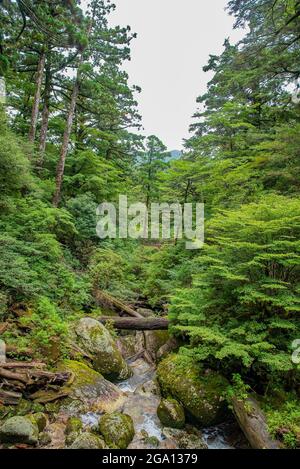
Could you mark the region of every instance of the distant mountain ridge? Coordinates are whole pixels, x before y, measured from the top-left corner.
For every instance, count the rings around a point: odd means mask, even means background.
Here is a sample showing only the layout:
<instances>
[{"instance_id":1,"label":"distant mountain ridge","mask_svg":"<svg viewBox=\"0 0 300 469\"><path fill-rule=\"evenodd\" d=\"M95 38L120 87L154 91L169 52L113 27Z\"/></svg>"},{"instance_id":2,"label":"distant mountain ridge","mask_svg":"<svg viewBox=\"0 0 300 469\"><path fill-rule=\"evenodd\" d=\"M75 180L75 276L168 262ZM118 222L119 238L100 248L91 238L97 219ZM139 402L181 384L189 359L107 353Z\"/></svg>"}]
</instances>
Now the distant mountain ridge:
<instances>
[{"instance_id":1,"label":"distant mountain ridge","mask_svg":"<svg viewBox=\"0 0 300 469\"><path fill-rule=\"evenodd\" d=\"M174 150L170 151L171 158L169 159L179 159L182 155L182 151L177 150Z\"/></svg>"}]
</instances>

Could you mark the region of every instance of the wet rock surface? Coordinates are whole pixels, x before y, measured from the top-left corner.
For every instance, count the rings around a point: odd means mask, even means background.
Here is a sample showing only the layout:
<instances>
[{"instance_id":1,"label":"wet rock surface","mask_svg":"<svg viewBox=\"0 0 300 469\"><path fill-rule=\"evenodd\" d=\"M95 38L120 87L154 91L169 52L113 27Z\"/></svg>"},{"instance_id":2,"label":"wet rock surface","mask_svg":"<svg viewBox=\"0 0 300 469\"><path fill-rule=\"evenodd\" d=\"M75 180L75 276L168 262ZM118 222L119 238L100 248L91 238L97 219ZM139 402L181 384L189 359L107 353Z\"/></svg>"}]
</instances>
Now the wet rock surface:
<instances>
[{"instance_id":1,"label":"wet rock surface","mask_svg":"<svg viewBox=\"0 0 300 469\"><path fill-rule=\"evenodd\" d=\"M220 423L226 420L227 408L225 394L228 384L227 380L222 376L215 372L208 370L201 373L197 364L187 356L183 367L180 355L172 354L158 364L157 375L159 383L161 387L163 396L171 396L179 401L184 407L187 413L197 420L202 427L206 427Z\"/></svg>"},{"instance_id":2,"label":"wet rock surface","mask_svg":"<svg viewBox=\"0 0 300 469\"><path fill-rule=\"evenodd\" d=\"M38 436L39 432L37 424L28 417L19 416L15 416L8 419L1 425L0 430L0 443L22 443L30 445L36 445L38 442Z\"/></svg>"},{"instance_id":3,"label":"wet rock surface","mask_svg":"<svg viewBox=\"0 0 300 469\"><path fill-rule=\"evenodd\" d=\"M234 423L217 425L199 430L196 426L185 423L181 404L182 400L178 399L162 397L154 363L143 358L133 358L127 362L133 373L124 381L113 383L107 380L102 374L91 368L88 364L71 360L66 360L58 365L58 369L71 372L71 378L64 388L67 396L38 407L34 404L36 411L14 419L25 419L20 422L7 417L0 430L0 435L9 435L8 441L10 445L21 443L36 445L40 448L57 449L61 448L76 449L92 449L113 448L144 449L226 449L246 446L240 432ZM158 408L163 403L164 411L167 403L168 421L158 417ZM134 335L130 334L130 339L124 341L132 347ZM29 407L25 406L21 413L30 412ZM178 423L179 419L181 428L170 428ZM190 369L184 373L190 377ZM171 371L164 365L166 373ZM164 382L161 388L165 391ZM161 363L158 368L160 373Z\"/></svg>"},{"instance_id":4,"label":"wet rock surface","mask_svg":"<svg viewBox=\"0 0 300 469\"><path fill-rule=\"evenodd\" d=\"M92 358L93 365L93 369L97 371L107 378L114 380L123 380L128 378L131 374L130 369L125 361L116 345L114 340L108 330L97 320L90 318L82 318L77 325L75 330L79 344Z\"/></svg>"},{"instance_id":5,"label":"wet rock surface","mask_svg":"<svg viewBox=\"0 0 300 469\"><path fill-rule=\"evenodd\" d=\"M104 440L98 436L91 433L86 432L79 435L75 440L70 447L70 449L105 449L106 447Z\"/></svg>"},{"instance_id":6,"label":"wet rock surface","mask_svg":"<svg viewBox=\"0 0 300 469\"><path fill-rule=\"evenodd\" d=\"M157 414L162 424L168 427L178 429L182 429L185 425L185 415L184 410L181 404L177 400L170 398L162 399L159 405L157 410Z\"/></svg>"},{"instance_id":7,"label":"wet rock surface","mask_svg":"<svg viewBox=\"0 0 300 469\"><path fill-rule=\"evenodd\" d=\"M105 414L100 420L98 429L101 434L109 448L116 449L126 449L132 440L134 436L135 432L133 421L131 417L124 413L117 412L110 414Z\"/></svg>"},{"instance_id":8,"label":"wet rock surface","mask_svg":"<svg viewBox=\"0 0 300 469\"><path fill-rule=\"evenodd\" d=\"M63 403L62 408L70 415L80 415L84 409L92 411L107 412L111 412L117 409L123 404L124 396L120 389L112 383L107 380L99 373L83 363L70 360L65 360L60 366L59 368L73 373L73 381L66 385L70 392L68 397Z\"/></svg>"}]
</instances>

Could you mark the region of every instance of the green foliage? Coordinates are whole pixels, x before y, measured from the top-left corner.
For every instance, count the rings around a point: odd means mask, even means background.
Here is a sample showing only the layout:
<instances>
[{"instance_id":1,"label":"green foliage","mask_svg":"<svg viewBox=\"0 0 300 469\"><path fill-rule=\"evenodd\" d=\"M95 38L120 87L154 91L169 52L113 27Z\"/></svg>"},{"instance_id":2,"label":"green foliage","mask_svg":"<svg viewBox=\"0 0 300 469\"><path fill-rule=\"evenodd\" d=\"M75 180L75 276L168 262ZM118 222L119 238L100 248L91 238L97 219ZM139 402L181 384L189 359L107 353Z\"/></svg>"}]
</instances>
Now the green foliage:
<instances>
[{"instance_id":1,"label":"green foliage","mask_svg":"<svg viewBox=\"0 0 300 469\"><path fill-rule=\"evenodd\" d=\"M164 313L168 307L172 333L183 340L178 361L183 370L191 360L200 372L205 367L220 371L233 381L232 392L245 397L250 386L259 393L268 393L276 384L291 390L299 388L299 370L291 359L291 343L300 336L300 224L299 105L291 100L290 85L299 75L299 2L295 0L230 0L227 7L239 26L245 26L245 37L235 46L226 39L221 56L212 55L204 70L212 74L206 93L197 99L198 107L183 157L173 162L164 144L156 136L144 137L127 131L139 124L134 93L140 89L131 86L121 64L130 57L129 43L135 36L128 27L109 27L108 16L114 6L109 2L100 0L90 2L94 13L81 10L79 2L37 2L35 15L28 13L24 31L19 2L1 2L0 72L5 73L9 108L8 117L0 107L0 316L6 319L15 303L33 304L33 315L23 321L28 325L28 338L17 332L18 345L31 341L36 348L49 348L54 337L64 340L66 332L65 323L83 309L89 312L94 308L93 295L97 289L106 290L124 301L145 303ZM204 202L206 209L206 241L202 251L186 251L184 241L147 246L145 242L121 240L101 241L96 237L96 206L103 201L115 201L124 192L132 199L150 202ZM57 182L57 168L74 83L79 85L71 131L65 146L68 157L59 168L63 173L61 208L52 207L51 202ZM296 446L297 429L293 424L299 417L292 402L281 414L271 413L270 427L289 446ZM37 62L45 56L35 141L29 144L27 137L35 101ZM67 73L70 68L75 70L77 82ZM285 418L288 430L279 433ZM22 32L15 42L15 29ZM41 145L46 131L46 146Z\"/></svg>"},{"instance_id":2,"label":"green foliage","mask_svg":"<svg viewBox=\"0 0 300 469\"><path fill-rule=\"evenodd\" d=\"M32 178L30 174L30 167L28 159L25 156L21 148L20 144L12 133L7 128L3 111L0 106L0 203L3 207L8 196L17 195L22 191L26 192L32 183Z\"/></svg>"},{"instance_id":3,"label":"green foliage","mask_svg":"<svg viewBox=\"0 0 300 469\"><path fill-rule=\"evenodd\" d=\"M46 350L54 340L58 344L61 349L63 348L64 340L68 331L67 325L58 312L54 304L53 305L47 297L39 297L32 310L32 314L29 316L25 316L20 320L24 326L30 327L31 331L30 335L31 337L31 342L38 351Z\"/></svg>"},{"instance_id":4,"label":"green foliage","mask_svg":"<svg viewBox=\"0 0 300 469\"><path fill-rule=\"evenodd\" d=\"M282 441L287 448L294 449L299 448L300 444L299 440L300 428L300 418L299 401L292 396L285 396L286 402L281 402L280 406L272 401L265 403L265 410L269 429L273 437Z\"/></svg>"},{"instance_id":5,"label":"green foliage","mask_svg":"<svg viewBox=\"0 0 300 469\"><path fill-rule=\"evenodd\" d=\"M239 400L246 400L248 397L248 392L250 388L247 384L244 383L240 375L235 373L232 377L232 384L229 388L227 393L229 402L231 402L232 398L235 397Z\"/></svg>"},{"instance_id":6,"label":"green foliage","mask_svg":"<svg viewBox=\"0 0 300 469\"><path fill-rule=\"evenodd\" d=\"M262 384L269 379L282 379L292 373L297 376L296 367L291 360L291 342L299 336L300 326L297 313L300 309L299 296L300 271L299 266L300 205L298 200L276 195L262 198L256 203L242 206L239 210L224 211L214 217L207 225L207 241L203 252L199 254L194 265L193 285L191 289L181 289L173 296L170 311L170 317L174 323L173 330L188 337L195 354L198 358L215 364L219 361L227 373L231 370L236 370L246 375L252 373L260 377ZM195 304L191 306L185 302L187 297L189 302Z\"/></svg>"}]
</instances>

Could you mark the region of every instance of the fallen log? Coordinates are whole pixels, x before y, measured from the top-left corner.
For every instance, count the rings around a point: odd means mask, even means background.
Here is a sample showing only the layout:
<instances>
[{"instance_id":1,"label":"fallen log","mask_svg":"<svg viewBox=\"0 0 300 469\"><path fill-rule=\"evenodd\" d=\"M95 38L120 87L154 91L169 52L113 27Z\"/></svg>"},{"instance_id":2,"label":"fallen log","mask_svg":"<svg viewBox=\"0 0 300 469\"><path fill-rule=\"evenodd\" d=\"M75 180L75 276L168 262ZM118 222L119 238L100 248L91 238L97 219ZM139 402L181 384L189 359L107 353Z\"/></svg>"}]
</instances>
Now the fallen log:
<instances>
[{"instance_id":1,"label":"fallen log","mask_svg":"<svg viewBox=\"0 0 300 469\"><path fill-rule=\"evenodd\" d=\"M8 323L0 323L0 335L4 333L6 331L8 327Z\"/></svg>"},{"instance_id":2,"label":"fallen log","mask_svg":"<svg viewBox=\"0 0 300 469\"><path fill-rule=\"evenodd\" d=\"M132 308L121 301L115 298L106 292L104 292L99 290L95 292L95 297L96 301L102 304L109 305L114 307L118 310L127 314L132 317L140 318L144 317Z\"/></svg>"},{"instance_id":3,"label":"fallen log","mask_svg":"<svg viewBox=\"0 0 300 469\"><path fill-rule=\"evenodd\" d=\"M22 395L26 398L39 390L43 390L48 391L50 388L54 393L54 389L59 398L62 397L62 391L58 392L70 379L72 375L70 372L52 372L44 370L45 364L38 362L24 363L26 362L12 362L0 364L0 401L7 405L17 405Z\"/></svg>"},{"instance_id":4,"label":"fallen log","mask_svg":"<svg viewBox=\"0 0 300 469\"><path fill-rule=\"evenodd\" d=\"M280 441L272 439L268 429L266 419L257 401L253 397L249 397L243 401L236 398L231 399L234 413L239 425L253 449L281 449Z\"/></svg>"},{"instance_id":5,"label":"fallen log","mask_svg":"<svg viewBox=\"0 0 300 469\"><path fill-rule=\"evenodd\" d=\"M23 374L19 373L15 373L15 372L0 368L0 377L9 380L18 381L22 383L27 384L28 382L28 378Z\"/></svg>"},{"instance_id":6,"label":"fallen log","mask_svg":"<svg viewBox=\"0 0 300 469\"><path fill-rule=\"evenodd\" d=\"M31 358L34 354L34 352L33 350L28 348L26 349L19 349L17 346L6 344L6 355L11 355L11 354L20 356L29 357Z\"/></svg>"},{"instance_id":7,"label":"fallen log","mask_svg":"<svg viewBox=\"0 0 300 469\"><path fill-rule=\"evenodd\" d=\"M154 317L156 318L130 318L108 317L103 317L98 320L103 324L111 322L116 329L131 330L139 330L143 331L148 330L164 330L168 329L169 324L169 320L166 318Z\"/></svg>"},{"instance_id":8,"label":"fallen log","mask_svg":"<svg viewBox=\"0 0 300 469\"><path fill-rule=\"evenodd\" d=\"M11 361L7 362L1 363L0 367L3 368L7 369L32 368L42 368L46 367L46 364L41 362L22 362Z\"/></svg>"},{"instance_id":9,"label":"fallen log","mask_svg":"<svg viewBox=\"0 0 300 469\"><path fill-rule=\"evenodd\" d=\"M17 405L22 397L22 394L20 393L15 392L11 391L7 391L2 389L0 389L0 403L4 404L5 405Z\"/></svg>"},{"instance_id":10,"label":"fallen log","mask_svg":"<svg viewBox=\"0 0 300 469\"><path fill-rule=\"evenodd\" d=\"M47 391L43 396L43 392L38 391L35 393L29 396L29 400L34 400L35 403L44 404L56 401L56 400L64 398L69 396L71 392L70 388L68 391L67 389L59 392L51 391Z\"/></svg>"}]
</instances>

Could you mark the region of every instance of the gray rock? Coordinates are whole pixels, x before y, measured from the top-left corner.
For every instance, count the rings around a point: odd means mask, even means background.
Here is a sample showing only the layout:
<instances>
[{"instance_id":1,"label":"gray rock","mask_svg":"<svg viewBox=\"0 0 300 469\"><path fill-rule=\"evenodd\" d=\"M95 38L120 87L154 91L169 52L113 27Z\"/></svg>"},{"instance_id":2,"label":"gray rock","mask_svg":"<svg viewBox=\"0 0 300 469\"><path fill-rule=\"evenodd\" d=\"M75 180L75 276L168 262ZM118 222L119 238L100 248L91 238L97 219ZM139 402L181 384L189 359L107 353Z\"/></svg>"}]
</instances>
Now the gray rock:
<instances>
[{"instance_id":1,"label":"gray rock","mask_svg":"<svg viewBox=\"0 0 300 469\"><path fill-rule=\"evenodd\" d=\"M185 415L183 406L176 400L171 398L162 399L159 405L157 410L157 414L162 424L165 426L177 429L182 429L185 425Z\"/></svg>"},{"instance_id":2,"label":"gray rock","mask_svg":"<svg viewBox=\"0 0 300 469\"><path fill-rule=\"evenodd\" d=\"M46 432L43 432L39 434L39 446L46 446L50 444L52 440L50 434Z\"/></svg>"},{"instance_id":3,"label":"gray rock","mask_svg":"<svg viewBox=\"0 0 300 469\"><path fill-rule=\"evenodd\" d=\"M65 386L69 391L69 395L65 402L60 403L60 409L69 415L76 416L81 415L89 411L100 412L112 412L119 408L123 405L125 396L119 388L107 380L99 373L83 363L70 360L65 360L58 365L58 370L71 372L74 377L73 381Z\"/></svg>"},{"instance_id":4,"label":"gray rock","mask_svg":"<svg viewBox=\"0 0 300 469\"><path fill-rule=\"evenodd\" d=\"M92 356L93 364L93 368L100 373L102 373L106 378L120 380L125 380L131 376L131 371L121 354L108 330L97 320L90 318L82 318L79 322L75 330L79 342L81 347Z\"/></svg>"},{"instance_id":5,"label":"gray rock","mask_svg":"<svg viewBox=\"0 0 300 469\"><path fill-rule=\"evenodd\" d=\"M38 441L38 435L39 433L37 424L32 422L28 417L19 416L15 416L6 420L0 429L0 441L3 443L23 443L32 445L36 445Z\"/></svg>"},{"instance_id":6,"label":"gray rock","mask_svg":"<svg viewBox=\"0 0 300 469\"><path fill-rule=\"evenodd\" d=\"M105 449L106 447L104 440L98 436L91 433L85 432L87 433L83 433L78 436L70 447L70 449Z\"/></svg>"},{"instance_id":7,"label":"gray rock","mask_svg":"<svg viewBox=\"0 0 300 469\"><path fill-rule=\"evenodd\" d=\"M177 449L208 449L208 447L204 440L203 441L202 433L194 427L188 425L185 430L176 429L170 428L164 428L163 433L165 437L176 442Z\"/></svg>"},{"instance_id":8,"label":"gray rock","mask_svg":"<svg viewBox=\"0 0 300 469\"><path fill-rule=\"evenodd\" d=\"M108 446L112 449L126 449L133 438L135 433L134 426L132 418L128 415L116 412L111 414L107 414L101 417L99 424L99 431L103 436Z\"/></svg>"}]
</instances>

